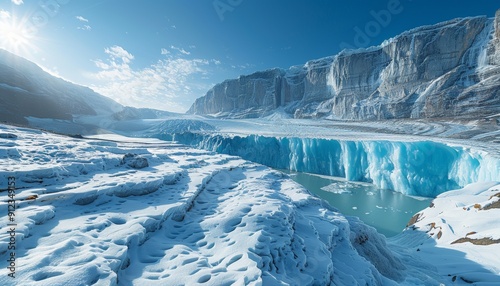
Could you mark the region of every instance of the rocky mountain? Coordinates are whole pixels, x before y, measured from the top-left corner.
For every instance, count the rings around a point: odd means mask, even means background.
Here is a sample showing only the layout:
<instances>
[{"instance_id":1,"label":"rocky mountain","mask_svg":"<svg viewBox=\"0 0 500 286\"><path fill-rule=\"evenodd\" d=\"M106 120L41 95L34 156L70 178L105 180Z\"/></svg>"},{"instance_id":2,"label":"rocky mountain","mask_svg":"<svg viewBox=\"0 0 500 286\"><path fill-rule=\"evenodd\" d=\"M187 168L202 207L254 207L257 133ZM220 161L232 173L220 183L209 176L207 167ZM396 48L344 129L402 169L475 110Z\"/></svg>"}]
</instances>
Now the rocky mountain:
<instances>
[{"instance_id":1,"label":"rocky mountain","mask_svg":"<svg viewBox=\"0 0 500 286\"><path fill-rule=\"evenodd\" d=\"M51 75L32 62L8 52L0 49L0 121L12 123L23 124L27 123L26 117L30 116L34 117L67 120L72 120L73 115L95 115L112 114L123 110L122 106L116 102L95 92L89 88L77 85Z\"/></svg>"},{"instance_id":2,"label":"rocky mountain","mask_svg":"<svg viewBox=\"0 0 500 286\"><path fill-rule=\"evenodd\" d=\"M479 118L500 113L500 9L495 18L477 17L456 19L434 25L417 28L385 41L379 46L356 50L345 50L334 56L308 62L303 66L295 66L288 69L273 69L225 81L215 86L193 104L188 113L226 117L259 117L268 115L279 109L296 118L312 118L328 116L338 119L352 119L356 120L406 118Z\"/></svg>"}]
</instances>

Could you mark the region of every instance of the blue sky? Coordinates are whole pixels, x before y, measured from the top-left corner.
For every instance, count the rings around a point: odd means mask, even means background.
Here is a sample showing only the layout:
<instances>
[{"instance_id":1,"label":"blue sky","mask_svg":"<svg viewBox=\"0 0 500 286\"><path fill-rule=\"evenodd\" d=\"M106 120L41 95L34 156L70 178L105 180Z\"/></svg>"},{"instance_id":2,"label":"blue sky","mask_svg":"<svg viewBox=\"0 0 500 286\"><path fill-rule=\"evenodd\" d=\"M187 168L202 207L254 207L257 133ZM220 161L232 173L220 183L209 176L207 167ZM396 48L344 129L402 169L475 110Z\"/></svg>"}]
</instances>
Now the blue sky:
<instances>
[{"instance_id":1,"label":"blue sky","mask_svg":"<svg viewBox=\"0 0 500 286\"><path fill-rule=\"evenodd\" d=\"M33 61L52 73L75 83L85 85L125 105L154 108L178 112L185 112L194 100L215 84L227 79L269 68L303 65L306 61L336 54L343 48L359 48L379 44L384 40L414 27L436 23L458 17L485 15L491 18L500 6L493 0L459 1L401 0L354 0L350 1L318 0L313 1L279 0L72 0L0 0L0 47Z\"/></svg>"}]
</instances>

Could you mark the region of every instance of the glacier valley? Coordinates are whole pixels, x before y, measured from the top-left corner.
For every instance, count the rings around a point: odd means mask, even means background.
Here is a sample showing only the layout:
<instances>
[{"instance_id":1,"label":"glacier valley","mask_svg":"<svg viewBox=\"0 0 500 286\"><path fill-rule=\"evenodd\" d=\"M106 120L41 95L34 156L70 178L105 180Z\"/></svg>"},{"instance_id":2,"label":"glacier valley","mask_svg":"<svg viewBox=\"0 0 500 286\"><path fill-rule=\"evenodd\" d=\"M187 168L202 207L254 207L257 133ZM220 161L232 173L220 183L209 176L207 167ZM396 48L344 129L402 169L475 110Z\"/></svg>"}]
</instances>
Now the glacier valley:
<instances>
[{"instance_id":1,"label":"glacier valley","mask_svg":"<svg viewBox=\"0 0 500 286\"><path fill-rule=\"evenodd\" d=\"M375 47L342 53L286 69L271 69L217 84L193 104L187 115L155 110L125 107L88 89L51 76L34 64L0 49L0 119L7 122L0 124L0 209L6 210L0 224L0 265L0 285L387 285L500 285L500 106L500 10L495 18L477 17L459 19L410 30ZM355 217L339 211L290 178L294 172L342 178L345 183L365 184L403 196L427 197L425 202L397 235L388 238ZM343 189L333 183L327 187L333 193Z\"/></svg>"},{"instance_id":2,"label":"glacier valley","mask_svg":"<svg viewBox=\"0 0 500 286\"><path fill-rule=\"evenodd\" d=\"M0 233L0 246L4 255L12 244L13 261L1 260L0 265L17 278L1 275L0 281L2 285L215 285L329 285L365 285L436 284L442 279L436 271L427 273L433 267L421 259L407 257L405 252L393 252L383 236L356 218L342 215L283 174L233 156L222 155L154 139L136 139L107 134L83 140L29 129L0 126L1 181L7 182L8 177L15 178L15 227L12 233ZM8 223L2 219L1 225L4 229ZM1 206L6 207L7 202L1 201Z\"/></svg>"}]
</instances>

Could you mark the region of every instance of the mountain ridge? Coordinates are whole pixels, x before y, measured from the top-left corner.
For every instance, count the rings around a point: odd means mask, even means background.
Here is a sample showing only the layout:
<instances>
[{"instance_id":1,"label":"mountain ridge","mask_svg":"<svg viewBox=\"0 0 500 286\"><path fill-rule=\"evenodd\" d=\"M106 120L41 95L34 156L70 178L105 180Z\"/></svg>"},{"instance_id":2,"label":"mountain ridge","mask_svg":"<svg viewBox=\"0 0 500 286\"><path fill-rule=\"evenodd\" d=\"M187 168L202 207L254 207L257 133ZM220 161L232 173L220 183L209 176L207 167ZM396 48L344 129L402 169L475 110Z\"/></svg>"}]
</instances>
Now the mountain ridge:
<instances>
[{"instance_id":1,"label":"mountain ridge","mask_svg":"<svg viewBox=\"0 0 500 286\"><path fill-rule=\"evenodd\" d=\"M0 122L36 127L28 118L51 119L64 121L73 125L78 125L77 118L82 116L87 117L105 117L117 121L136 119L153 119L172 115L171 112L145 108L136 108L121 105L112 99L102 95L85 86L75 84L50 74L34 63L24 58L0 48ZM86 121L85 125L96 125L99 120L90 124Z\"/></svg>"},{"instance_id":2,"label":"mountain ridge","mask_svg":"<svg viewBox=\"0 0 500 286\"><path fill-rule=\"evenodd\" d=\"M0 103L1 113L0 120L13 123L22 124L27 124L26 117L50 118L64 120L72 120L73 115L87 115L110 114L117 112L123 109L121 105L111 99L101 95L95 92L89 88L71 83L65 80L51 75L34 63L26 59L4 50L0 49L0 94L1 92Z\"/></svg>"}]
</instances>

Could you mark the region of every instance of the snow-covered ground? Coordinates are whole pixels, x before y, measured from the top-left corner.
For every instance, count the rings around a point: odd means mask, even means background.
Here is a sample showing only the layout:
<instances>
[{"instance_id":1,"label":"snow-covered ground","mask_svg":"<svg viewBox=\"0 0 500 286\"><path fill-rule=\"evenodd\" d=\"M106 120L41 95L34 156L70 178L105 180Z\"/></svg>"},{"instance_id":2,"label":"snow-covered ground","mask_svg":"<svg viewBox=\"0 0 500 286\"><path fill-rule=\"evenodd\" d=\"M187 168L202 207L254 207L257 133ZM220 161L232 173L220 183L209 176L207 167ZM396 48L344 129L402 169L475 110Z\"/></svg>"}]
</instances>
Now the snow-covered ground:
<instances>
[{"instance_id":1,"label":"snow-covered ground","mask_svg":"<svg viewBox=\"0 0 500 286\"><path fill-rule=\"evenodd\" d=\"M153 139L134 139L104 134L90 139L71 138L28 129L0 126L0 178L3 189L14 178L16 207L12 221L7 220L8 192L3 190L0 208L5 211L0 223L3 231L0 235L0 251L3 257L15 257L12 261L0 260L0 285L314 285L382 285L417 284L438 285L441 279L429 265L393 252L386 246L385 238L355 218L343 216L281 173L236 157L211 153Z\"/></svg>"},{"instance_id":2,"label":"snow-covered ground","mask_svg":"<svg viewBox=\"0 0 500 286\"><path fill-rule=\"evenodd\" d=\"M500 124L498 116L475 121L446 120L404 119L377 121L339 121L326 119L293 119L279 110L266 118L246 119L222 119L182 114L173 114L156 119L116 120L108 116L78 116L71 121L48 119L43 119L32 117L28 118L30 125L37 128L73 134L95 134L97 127L106 133L113 132L138 137L163 133L173 133L207 131L238 135L253 135L289 137L348 139L370 139L391 140L395 138L406 138L406 140L422 140L422 138L430 138L434 140L452 140L464 143L464 140L471 141L475 144L492 143L500 143Z\"/></svg>"},{"instance_id":3,"label":"snow-covered ground","mask_svg":"<svg viewBox=\"0 0 500 286\"><path fill-rule=\"evenodd\" d=\"M8 190L2 191L0 207L5 214L1 221L0 253L7 258L14 254L14 269L6 268L13 264L5 259L0 262L0 285L329 285L466 285L470 282L486 285L498 285L500 281L499 260L498 203L499 183L484 183L440 195L431 208L424 210L409 229L388 241L356 218L344 216L281 173L237 157L213 153L155 139L132 138L109 134L96 135L86 139L67 137L35 130L0 125L0 188L7 189L10 176L15 178L15 197L17 206L13 223L8 221ZM169 128L210 130L210 120L200 123L181 120L163 124ZM245 124L228 122L226 127L245 129ZM255 130L255 121L250 121L248 131ZM219 121L215 129L220 130L225 121ZM15 236L15 252L10 248ZM352 131L346 131L346 135L357 135Z\"/></svg>"},{"instance_id":4,"label":"snow-covered ground","mask_svg":"<svg viewBox=\"0 0 500 286\"><path fill-rule=\"evenodd\" d=\"M498 218L500 217L500 182L495 182L469 185L463 189L452 191L442 194L435 199L430 207L416 214L410 223L410 227L398 236L390 239L390 243L405 247L409 255L418 257L435 265L438 269L440 275L448 278L447 285L466 285L470 284L477 285L500 285L500 230Z\"/></svg>"}]
</instances>

